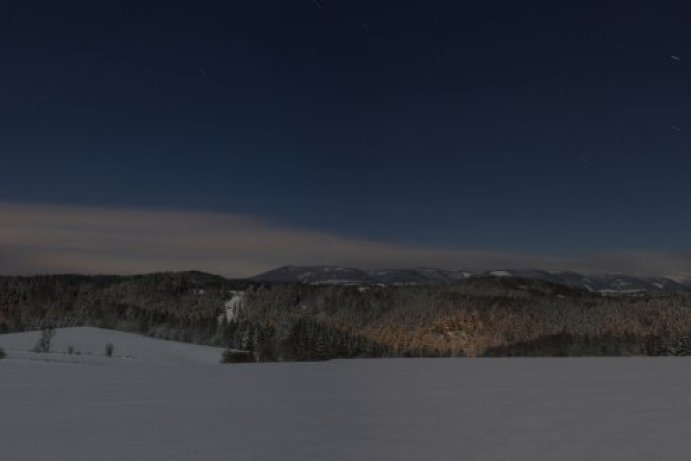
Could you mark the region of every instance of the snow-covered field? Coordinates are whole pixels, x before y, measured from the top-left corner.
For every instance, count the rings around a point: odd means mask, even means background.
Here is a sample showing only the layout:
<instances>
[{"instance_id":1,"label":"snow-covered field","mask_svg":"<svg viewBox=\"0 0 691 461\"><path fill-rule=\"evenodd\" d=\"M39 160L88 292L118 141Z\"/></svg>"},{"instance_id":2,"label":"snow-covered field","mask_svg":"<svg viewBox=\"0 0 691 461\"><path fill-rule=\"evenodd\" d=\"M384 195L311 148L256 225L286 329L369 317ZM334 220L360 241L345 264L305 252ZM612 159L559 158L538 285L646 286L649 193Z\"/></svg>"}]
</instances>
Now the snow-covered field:
<instances>
[{"instance_id":1,"label":"snow-covered field","mask_svg":"<svg viewBox=\"0 0 691 461\"><path fill-rule=\"evenodd\" d=\"M31 352L40 337L40 332L32 332L0 335L0 347L4 348L10 358L44 361L117 365L135 363L158 364L218 364L223 349L155 339L134 334L96 328L82 327L58 329L53 340L50 354L38 354ZM105 358L105 344L113 344L113 358ZM73 354L67 353L72 346Z\"/></svg>"},{"instance_id":2,"label":"snow-covered field","mask_svg":"<svg viewBox=\"0 0 691 461\"><path fill-rule=\"evenodd\" d=\"M181 344L91 328L57 330L53 354L28 353L38 339L38 333L0 335L0 344L9 356L0 362L0 460L13 460L411 460L575 460L688 459L691 452L691 360L683 358L458 359L339 360L330 362L219 365L220 349ZM107 342L116 346L114 359L102 356ZM82 355L61 353L71 346Z\"/></svg>"}]
</instances>

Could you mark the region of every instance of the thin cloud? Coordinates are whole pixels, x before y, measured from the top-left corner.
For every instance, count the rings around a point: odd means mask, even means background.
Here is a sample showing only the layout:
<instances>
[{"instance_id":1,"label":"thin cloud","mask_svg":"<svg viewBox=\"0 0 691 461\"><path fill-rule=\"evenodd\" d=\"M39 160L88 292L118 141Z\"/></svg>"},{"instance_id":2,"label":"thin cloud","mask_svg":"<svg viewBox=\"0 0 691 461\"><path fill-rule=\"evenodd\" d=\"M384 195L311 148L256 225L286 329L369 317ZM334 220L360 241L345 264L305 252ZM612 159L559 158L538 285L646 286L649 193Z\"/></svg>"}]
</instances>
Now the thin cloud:
<instances>
[{"instance_id":1,"label":"thin cloud","mask_svg":"<svg viewBox=\"0 0 691 461\"><path fill-rule=\"evenodd\" d=\"M597 254L575 257L457 249L443 249L341 237L330 233L287 227L256 218L241 215L134 209L115 209L11 203L0 203L0 273L10 274L61 273L107 273L124 274L197 269L231 277L249 276L284 264L334 264L368 268L390 268L420 266L431 266L454 269L517 268L541 268L550 270L617 271L646 274L664 274L688 271L691 266L691 255L687 253L636 252Z\"/></svg>"}]
</instances>

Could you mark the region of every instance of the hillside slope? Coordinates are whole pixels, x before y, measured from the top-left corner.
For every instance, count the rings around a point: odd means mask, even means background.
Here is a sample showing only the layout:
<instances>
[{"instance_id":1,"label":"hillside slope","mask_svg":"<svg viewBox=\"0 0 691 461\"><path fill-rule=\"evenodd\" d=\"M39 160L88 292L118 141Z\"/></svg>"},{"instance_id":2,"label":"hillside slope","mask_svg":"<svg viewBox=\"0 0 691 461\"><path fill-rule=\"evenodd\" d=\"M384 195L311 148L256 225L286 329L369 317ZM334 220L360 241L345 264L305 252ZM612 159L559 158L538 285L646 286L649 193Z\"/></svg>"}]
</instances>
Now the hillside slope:
<instances>
[{"instance_id":1,"label":"hillside slope","mask_svg":"<svg viewBox=\"0 0 691 461\"><path fill-rule=\"evenodd\" d=\"M126 360L132 362L142 362L150 364L219 364L223 349L219 348L157 339L130 333L90 327L56 328L50 353L39 353L31 352L41 336L40 331L5 334L0 334L0 345L8 355L7 359L23 359L74 362L97 362ZM113 354L111 358L104 357L106 344L113 344Z\"/></svg>"},{"instance_id":2,"label":"hillside slope","mask_svg":"<svg viewBox=\"0 0 691 461\"><path fill-rule=\"evenodd\" d=\"M389 286L412 285L433 285L450 284L470 278L514 278L546 281L604 294L621 293L627 294L643 292L678 291L690 291L691 285L686 280L664 277L638 277L621 273L583 274L571 271L563 272L552 272L536 269L505 269L477 272L458 270L446 270L434 268L419 268L372 270L366 271L355 268L332 266L284 266L255 276L248 279L256 282L279 283L297 283L321 285L385 285Z\"/></svg>"}]
</instances>

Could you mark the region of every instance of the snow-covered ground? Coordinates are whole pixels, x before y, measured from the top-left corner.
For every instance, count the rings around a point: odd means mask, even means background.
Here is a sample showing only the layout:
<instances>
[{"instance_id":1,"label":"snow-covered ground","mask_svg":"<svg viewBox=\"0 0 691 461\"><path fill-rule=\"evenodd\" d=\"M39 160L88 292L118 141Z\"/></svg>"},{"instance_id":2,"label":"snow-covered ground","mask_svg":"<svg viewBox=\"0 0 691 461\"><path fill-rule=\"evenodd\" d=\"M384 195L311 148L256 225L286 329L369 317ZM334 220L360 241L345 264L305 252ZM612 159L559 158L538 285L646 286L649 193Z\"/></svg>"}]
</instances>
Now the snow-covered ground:
<instances>
[{"instance_id":1,"label":"snow-covered ground","mask_svg":"<svg viewBox=\"0 0 691 461\"><path fill-rule=\"evenodd\" d=\"M31 352L40 337L40 332L32 332L0 335L0 347L3 347L10 358L64 362L95 363L130 362L157 364L218 364L223 350L219 348L195 345L172 341L160 340L134 334L96 328L80 327L58 329L53 340L50 354L36 354ZM105 344L113 344L113 358L105 358ZM73 354L68 354L69 347L73 347Z\"/></svg>"},{"instance_id":2,"label":"snow-covered ground","mask_svg":"<svg viewBox=\"0 0 691 461\"><path fill-rule=\"evenodd\" d=\"M38 334L0 335L0 344L8 353L8 358L0 361L0 457L3 461L52 459L69 460L491 460L686 460L691 452L691 359L679 358L431 359L341 360L331 362L218 365L220 350L154 340L115 332L82 328L57 331L55 349L60 351L72 344L82 355L30 353ZM106 342L114 343L116 358L102 357Z\"/></svg>"}]
</instances>

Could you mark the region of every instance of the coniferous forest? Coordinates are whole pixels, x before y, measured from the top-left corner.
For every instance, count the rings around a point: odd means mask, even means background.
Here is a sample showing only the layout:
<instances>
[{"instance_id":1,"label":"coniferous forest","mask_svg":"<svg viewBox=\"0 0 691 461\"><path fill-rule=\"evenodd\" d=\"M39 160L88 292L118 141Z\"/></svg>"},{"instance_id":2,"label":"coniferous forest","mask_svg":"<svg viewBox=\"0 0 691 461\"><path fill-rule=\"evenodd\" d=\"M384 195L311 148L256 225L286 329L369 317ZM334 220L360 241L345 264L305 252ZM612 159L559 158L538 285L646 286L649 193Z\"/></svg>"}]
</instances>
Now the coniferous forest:
<instances>
[{"instance_id":1,"label":"coniferous forest","mask_svg":"<svg viewBox=\"0 0 691 461\"><path fill-rule=\"evenodd\" d=\"M238 351L228 355L228 361L293 361L364 357L535 356L629 355L691 355L691 293L685 292L606 296L538 280L487 278L470 279L447 285L405 286L354 286L256 283L244 280L230 280L204 273L187 272L128 276L96 276L62 275L26 277L0 277L0 332L14 332L52 327L93 326L135 332L159 338L225 347ZM241 301L229 312L228 300L241 295Z\"/></svg>"}]
</instances>

